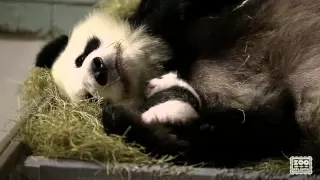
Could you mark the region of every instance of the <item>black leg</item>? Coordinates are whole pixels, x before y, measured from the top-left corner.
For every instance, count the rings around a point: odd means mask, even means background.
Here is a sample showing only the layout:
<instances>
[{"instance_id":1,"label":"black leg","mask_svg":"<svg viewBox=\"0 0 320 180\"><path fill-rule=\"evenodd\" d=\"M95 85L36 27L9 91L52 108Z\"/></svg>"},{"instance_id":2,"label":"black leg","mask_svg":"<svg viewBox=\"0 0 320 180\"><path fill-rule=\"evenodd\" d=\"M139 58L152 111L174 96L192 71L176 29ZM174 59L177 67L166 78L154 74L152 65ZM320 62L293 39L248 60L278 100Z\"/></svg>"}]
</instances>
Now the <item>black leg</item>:
<instances>
[{"instance_id":1,"label":"black leg","mask_svg":"<svg viewBox=\"0 0 320 180\"><path fill-rule=\"evenodd\" d=\"M255 109L245 110L234 109L210 108L203 112L200 119L187 125L176 128L173 133L177 134L179 138L184 139L189 142L190 147L187 155L188 159L191 163L197 163L205 161L210 161L217 165L228 166L234 166L243 161L261 160L261 158L283 156L283 153L289 152L295 149L299 144L301 135L298 126L295 121L294 114L294 108L286 103L286 105L275 109L267 107L259 107Z\"/></svg>"},{"instance_id":2,"label":"black leg","mask_svg":"<svg viewBox=\"0 0 320 180\"><path fill-rule=\"evenodd\" d=\"M140 118L140 113L127 109L122 106L119 106L111 104L106 103L103 105L102 118L102 122L106 133L109 134L125 135L127 142L133 142L138 143L146 148L147 153L153 153L157 155L171 155L175 154L180 151L182 151L186 148L185 143L181 143L180 141L172 140L171 136L159 136L154 133L153 127L148 126L142 123L142 121Z\"/></svg>"},{"instance_id":3,"label":"black leg","mask_svg":"<svg viewBox=\"0 0 320 180\"><path fill-rule=\"evenodd\" d=\"M108 104L103 107L103 122L106 132L121 135L125 133L128 141L137 143L145 146L148 151L156 154L165 155L163 154L176 155L179 151L184 153L179 160L190 163L211 162L216 165L229 167L237 165L240 161L245 161L260 160L261 158L283 156L283 153L289 152L299 145L301 135L297 124L294 117L295 109L291 100L276 107L259 107L247 110L215 108L208 108L201 113L200 119L191 121L187 124L167 124L173 134L177 135L177 139L188 142L188 147L183 146L179 143L156 136L153 129L142 123L139 113L128 110L123 107Z\"/></svg>"}]
</instances>

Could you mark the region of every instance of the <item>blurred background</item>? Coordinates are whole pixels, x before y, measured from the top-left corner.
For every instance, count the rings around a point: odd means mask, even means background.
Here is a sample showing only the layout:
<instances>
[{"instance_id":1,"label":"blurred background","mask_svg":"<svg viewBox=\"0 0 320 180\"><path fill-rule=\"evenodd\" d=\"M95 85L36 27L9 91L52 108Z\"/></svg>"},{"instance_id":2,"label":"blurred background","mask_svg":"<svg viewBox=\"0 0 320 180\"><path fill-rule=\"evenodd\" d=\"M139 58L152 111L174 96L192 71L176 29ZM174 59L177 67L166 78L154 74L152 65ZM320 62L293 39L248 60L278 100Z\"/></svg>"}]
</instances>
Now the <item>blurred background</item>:
<instances>
[{"instance_id":1,"label":"blurred background","mask_svg":"<svg viewBox=\"0 0 320 180\"><path fill-rule=\"evenodd\" d=\"M94 4L98 1L95 0L0 0L0 85L0 141L8 132L14 123L12 120L18 115L16 111L19 106L19 99L17 95L18 86L26 77L29 69L32 67L36 54L45 42L49 39L62 33L68 33L76 22L89 12Z\"/></svg>"}]
</instances>

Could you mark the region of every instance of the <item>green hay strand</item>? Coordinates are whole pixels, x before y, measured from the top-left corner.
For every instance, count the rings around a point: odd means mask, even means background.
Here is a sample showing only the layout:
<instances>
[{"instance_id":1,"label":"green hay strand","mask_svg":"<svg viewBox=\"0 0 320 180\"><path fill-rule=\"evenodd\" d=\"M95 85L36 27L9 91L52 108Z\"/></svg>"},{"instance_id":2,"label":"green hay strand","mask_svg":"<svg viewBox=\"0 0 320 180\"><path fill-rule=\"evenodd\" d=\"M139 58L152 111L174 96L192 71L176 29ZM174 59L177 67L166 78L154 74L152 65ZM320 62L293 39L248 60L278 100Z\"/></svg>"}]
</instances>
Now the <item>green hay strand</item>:
<instances>
[{"instance_id":1,"label":"green hay strand","mask_svg":"<svg viewBox=\"0 0 320 180\"><path fill-rule=\"evenodd\" d=\"M282 159L265 159L257 163L251 163L243 164L242 169L246 170L257 171L262 171L280 173L289 173L290 168L289 164L289 160L284 158L280 158Z\"/></svg>"},{"instance_id":2,"label":"green hay strand","mask_svg":"<svg viewBox=\"0 0 320 180\"><path fill-rule=\"evenodd\" d=\"M139 5L141 1L142 0L100 0L95 6L94 5L95 9L99 9L104 11L110 15L118 17L123 17L130 16Z\"/></svg>"}]
</instances>

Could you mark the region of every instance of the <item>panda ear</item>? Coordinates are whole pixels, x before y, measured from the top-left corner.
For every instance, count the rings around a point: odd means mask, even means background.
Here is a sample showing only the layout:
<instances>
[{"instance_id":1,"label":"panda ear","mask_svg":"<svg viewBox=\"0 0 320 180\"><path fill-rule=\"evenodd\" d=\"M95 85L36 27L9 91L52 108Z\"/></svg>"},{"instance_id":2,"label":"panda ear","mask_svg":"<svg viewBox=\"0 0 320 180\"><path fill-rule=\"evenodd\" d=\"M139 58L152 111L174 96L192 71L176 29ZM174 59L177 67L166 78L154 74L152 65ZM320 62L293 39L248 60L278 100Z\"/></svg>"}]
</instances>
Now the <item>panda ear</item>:
<instances>
[{"instance_id":1,"label":"panda ear","mask_svg":"<svg viewBox=\"0 0 320 180\"><path fill-rule=\"evenodd\" d=\"M58 37L49 42L46 45L45 44L37 55L35 65L36 67L47 68L51 69L52 66L59 55L65 48L68 42L69 38L67 35L62 35Z\"/></svg>"}]
</instances>

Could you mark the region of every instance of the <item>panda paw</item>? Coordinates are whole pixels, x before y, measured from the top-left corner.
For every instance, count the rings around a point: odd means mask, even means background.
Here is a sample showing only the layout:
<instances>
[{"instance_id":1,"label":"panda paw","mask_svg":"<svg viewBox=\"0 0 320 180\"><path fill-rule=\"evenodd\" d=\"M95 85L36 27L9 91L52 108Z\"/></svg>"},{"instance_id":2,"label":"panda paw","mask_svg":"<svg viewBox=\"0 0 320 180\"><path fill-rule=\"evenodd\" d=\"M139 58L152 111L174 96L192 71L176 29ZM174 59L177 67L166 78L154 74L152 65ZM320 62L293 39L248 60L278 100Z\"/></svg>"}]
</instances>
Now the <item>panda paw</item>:
<instances>
[{"instance_id":1,"label":"panda paw","mask_svg":"<svg viewBox=\"0 0 320 180\"><path fill-rule=\"evenodd\" d=\"M129 111L122 106L112 104L105 102L102 106L102 122L104 129L104 131L108 134L112 134L123 135L131 125L133 121L130 121L133 116L131 115Z\"/></svg>"},{"instance_id":2,"label":"panda paw","mask_svg":"<svg viewBox=\"0 0 320 180\"><path fill-rule=\"evenodd\" d=\"M160 132L154 131L157 130L147 126L141 122L141 115L133 111L129 110L122 106L106 103L104 103L102 113L102 121L104 130L107 134L126 135L126 140L130 142L134 142L146 147L156 148L156 152L176 152L176 150L184 149L188 144L186 141L180 140L173 134L169 132L161 132L161 128L159 128Z\"/></svg>"},{"instance_id":3,"label":"panda paw","mask_svg":"<svg viewBox=\"0 0 320 180\"><path fill-rule=\"evenodd\" d=\"M158 118L157 113L152 111L147 111L143 113L141 117L143 122L146 124L153 124L160 123L161 119L163 122L164 118Z\"/></svg>"},{"instance_id":4,"label":"panda paw","mask_svg":"<svg viewBox=\"0 0 320 180\"><path fill-rule=\"evenodd\" d=\"M184 104L174 104L177 106L174 106L170 104L172 102L167 102L153 107L148 110L141 115L141 118L144 123L149 124L175 124L186 123L198 118L198 115L196 111L188 106Z\"/></svg>"}]
</instances>

